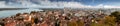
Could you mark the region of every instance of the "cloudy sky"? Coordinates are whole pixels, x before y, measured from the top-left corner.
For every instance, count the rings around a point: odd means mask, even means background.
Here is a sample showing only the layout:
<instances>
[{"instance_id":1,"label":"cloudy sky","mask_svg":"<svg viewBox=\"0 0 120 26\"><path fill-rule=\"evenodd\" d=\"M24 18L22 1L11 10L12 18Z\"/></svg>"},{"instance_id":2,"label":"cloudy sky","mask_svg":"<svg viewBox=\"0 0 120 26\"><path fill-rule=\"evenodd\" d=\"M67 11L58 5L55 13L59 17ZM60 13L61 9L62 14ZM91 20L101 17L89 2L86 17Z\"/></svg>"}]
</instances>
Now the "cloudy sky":
<instances>
[{"instance_id":1,"label":"cloudy sky","mask_svg":"<svg viewBox=\"0 0 120 26\"><path fill-rule=\"evenodd\" d=\"M49 0L52 1L58 1L56 2L60 1L71 2L72 1L79 2L86 5L97 5L101 4L110 5L119 5L120 7L119 2L120 4L120 0Z\"/></svg>"},{"instance_id":2,"label":"cloudy sky","mask_svg":"<svg viewBox=\"0 0 120 26\"><path fill-rule=\"evenodd\" d=\"M120 0L0 0L0 8L4 8L13 7L42 7L47 8L47 7L51 8L52 6L52 8L59 7L59 8L66 7L79 8L104 8L102 7L107 8L120 8Z\"/></svg>"}]
</instances>

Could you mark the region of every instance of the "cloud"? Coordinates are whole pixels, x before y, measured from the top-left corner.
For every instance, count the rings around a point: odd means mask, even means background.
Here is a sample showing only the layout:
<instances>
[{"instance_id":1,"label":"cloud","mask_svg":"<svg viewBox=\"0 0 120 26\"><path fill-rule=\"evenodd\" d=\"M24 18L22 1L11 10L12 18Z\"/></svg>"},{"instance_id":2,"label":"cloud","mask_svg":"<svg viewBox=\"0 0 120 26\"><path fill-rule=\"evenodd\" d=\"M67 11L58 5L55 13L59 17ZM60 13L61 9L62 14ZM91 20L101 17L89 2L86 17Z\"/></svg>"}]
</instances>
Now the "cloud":
<instances>
[{"instance_id":1,"label":"cloud","mask_svg":"<svg viewBox=\"0 0 120 26\"><path fill-rule=\"evenodd\" d=\"M4 1L0 1L0 8L4 8L13 7L11 6L7 6Z\"/></svg>"},{"instance_id":2,"label":"cloud","mask_svg":"<svg viewBox=\"0 0 120 26\"><path fill-rule=\"evenodd\" d=\"M120 8L120 6L118 6L108 5L100 4L95 6L87 5L82 4L77 2L70 2L62 4L65 6L63 7L68 7L79 8Z\"/></svg>"},{"instance_id":3,"label":"cloud","mask_svg":"<svg viewBox=\"0 0 120 26\"><path fill-rule=\"evenodd\" d=\"M34 0L34 2L37 1L36 2L40 4L36 4L32 2L30 1L25 0L23 1L17 1L21 4L18 4L10 2L7 4L5 4L5 1L0 1L0 8L19 8L17 7L22 8L62 8L66 7L75 8L120 8L120 6L116 6L108 5L100 4L95 6L89 5L85 5L79 2L73 2L75 1L67 2L51 2L48 0L41 1L41 0ZM94 2L94 0L93 0L93 4ZM38 2L38 1L39 1L40 2Z\"/></svg>"},{"instance_id":4,"label":"cloud","mask_svg":"<svg viewBox=\"0 0 120 26\"><path fill-rule=\"evenodd\" d=\"M116 6L108 5L103 6L106 8L120 8L120 6Z\"/></svg>"},{"instance_id":5,"label":"cloud","mask_svg":"<svg viewBox=\"0 0 120 26\"><path fill-rule=\"evenodd\" d=\"M84 5L80 3L76 2L67 2L62 5L65 7L72 7L77 8L77 7L81 8L85 6Z\"/></svg>"}]
</instances>

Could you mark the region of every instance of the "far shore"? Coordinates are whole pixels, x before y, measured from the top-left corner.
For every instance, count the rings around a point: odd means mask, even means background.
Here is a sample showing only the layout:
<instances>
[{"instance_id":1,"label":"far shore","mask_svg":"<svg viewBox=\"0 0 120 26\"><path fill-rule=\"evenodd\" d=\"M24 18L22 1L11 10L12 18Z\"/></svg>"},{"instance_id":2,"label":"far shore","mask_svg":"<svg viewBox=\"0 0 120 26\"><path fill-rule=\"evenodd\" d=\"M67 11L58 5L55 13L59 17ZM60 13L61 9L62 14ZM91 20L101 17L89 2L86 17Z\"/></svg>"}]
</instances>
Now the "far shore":
<instances>
[{"instance_id":1,"label":"far shore","mask_svg":"<svg viewBox=\"0 0 120 26\"><path fill-rule=\"evenodd\" d=\"M0 8L0 11L7 10L18 10L27 9L29 8Z\"/></svg>"}]
</instances>

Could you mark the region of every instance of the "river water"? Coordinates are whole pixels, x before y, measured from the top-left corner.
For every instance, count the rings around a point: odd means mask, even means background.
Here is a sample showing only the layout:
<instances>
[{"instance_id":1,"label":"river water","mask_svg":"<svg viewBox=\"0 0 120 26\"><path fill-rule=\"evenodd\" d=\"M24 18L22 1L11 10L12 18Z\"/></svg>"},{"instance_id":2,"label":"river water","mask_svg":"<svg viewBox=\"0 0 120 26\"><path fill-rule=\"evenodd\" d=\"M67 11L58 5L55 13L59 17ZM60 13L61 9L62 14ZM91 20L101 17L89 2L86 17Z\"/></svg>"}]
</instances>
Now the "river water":
<instances>
[{"instance_id":1,"label":"river water","mask_svg":"<svg viewBox=\"0 0 120 26\"><path fill-rule=\"evenodd\" d=\"M24 9L22 10L8 10L0 11L0 18L4 17L8 17L14 15L18 13L28 13L32 11L43 11L39 9Z\"/></svg>"}]
</instances>

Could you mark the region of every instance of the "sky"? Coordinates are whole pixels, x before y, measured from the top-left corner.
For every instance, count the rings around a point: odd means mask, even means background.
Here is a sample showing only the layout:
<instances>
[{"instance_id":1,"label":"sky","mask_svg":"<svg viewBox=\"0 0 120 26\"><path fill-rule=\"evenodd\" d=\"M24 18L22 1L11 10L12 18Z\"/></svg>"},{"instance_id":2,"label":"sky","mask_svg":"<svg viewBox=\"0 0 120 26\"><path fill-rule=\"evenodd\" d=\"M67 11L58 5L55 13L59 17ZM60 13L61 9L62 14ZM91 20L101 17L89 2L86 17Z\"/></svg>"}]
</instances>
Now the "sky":
<instances>
[{"instance_id":1,"label":"sky","mask_svg":"<svg viewBox=\"0 0 120 26\"><path fill-rule=\"evenodd\" d=\"M120 0L0 0L0 8L4 8L15 7L36 7L49 8L47 7L51 8L52 6L52 8L59 7L59 8L66 7L79 8L104 8L102 7L107 8L120 8Z\"/></svg>"},{"instance_id":2,"label":"sky","mask_svg":"<svg viewBox=\"0 0 120 26\"><path fill-rule=\"evenodd\" d=\"M120 6L120 0L49 0L52 1L64 1L71 2L72 1L81 3L85 5L90 5L95 6L101 4L107 5Z\"/></svg>"}]
</instances>

